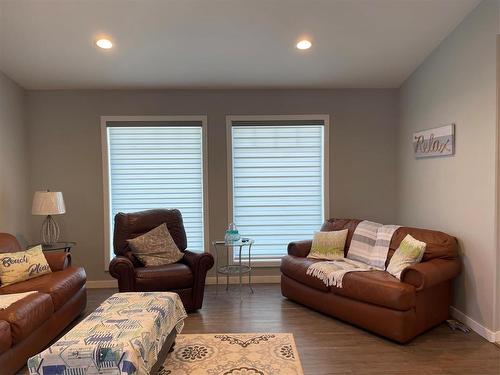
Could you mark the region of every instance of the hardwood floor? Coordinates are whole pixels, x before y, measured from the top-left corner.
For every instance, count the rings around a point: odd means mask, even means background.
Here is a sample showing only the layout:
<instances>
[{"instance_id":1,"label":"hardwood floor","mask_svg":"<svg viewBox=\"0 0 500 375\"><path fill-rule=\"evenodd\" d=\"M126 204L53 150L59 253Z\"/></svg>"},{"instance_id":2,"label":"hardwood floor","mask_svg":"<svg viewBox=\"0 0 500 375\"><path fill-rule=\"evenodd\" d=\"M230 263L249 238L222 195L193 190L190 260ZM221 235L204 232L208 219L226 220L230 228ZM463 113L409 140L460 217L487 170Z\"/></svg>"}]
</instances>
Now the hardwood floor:
<instances>
[{"instance_id":1,"label":"hardwood floor","mask_svg":"<svg viewBox=\"0 0 500 375\"><path fill-rule=\"evenodd\" d=\"M251 295L247 289L243 288L243 302L240 303L238 288L232 284L228 293L221 287L216 297L214 285L207 287L203 309L190 315L185 322L184 333L293 332L300 355L305 375L354 374L449 374L500 375L500 349L474 333L467 334L452 331L444 324L417 338L407 345L399 345L355 327L311 310L282 297L278 284L261 285L254 286L255 294ZM88 292L89 301L86 313L90 313L104 300L116 290L110 289L95 289Z\"/></svg>"},{"instance_id":2,"label":"hardwood floor","mask_svg":"<svg viewBox=\"0 0 500 375\"><path fill-rule=\"evenodd\" d=\"M444 324L417 338L407 345L399 345L350 325L316 312L282 297L278 284L254 285L255 294L250 294L247 289L243 288L243 302L240 303L238 288L232 284L228 293L221 286L216 297L214 285L207 287L203 309L190 315L186 320L183 333L262 332L290 332L294 335L305 375L352 374L462 374L500 375L500 349L475 333L466 334L452 331ZM89 312L115 291L111 289L89 290Z\"/></svg>"}]
</instances>

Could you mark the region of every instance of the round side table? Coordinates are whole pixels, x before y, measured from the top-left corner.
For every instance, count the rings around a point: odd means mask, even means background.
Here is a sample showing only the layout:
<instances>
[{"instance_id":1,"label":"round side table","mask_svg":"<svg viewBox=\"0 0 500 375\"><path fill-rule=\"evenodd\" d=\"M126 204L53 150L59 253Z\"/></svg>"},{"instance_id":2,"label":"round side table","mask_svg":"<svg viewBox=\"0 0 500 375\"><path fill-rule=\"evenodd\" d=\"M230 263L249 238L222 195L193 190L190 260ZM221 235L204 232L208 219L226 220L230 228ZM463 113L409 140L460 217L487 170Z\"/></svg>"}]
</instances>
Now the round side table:
<instances>
[{"instance_id":1,"label":"round side table","mask_svg":"<svg viewBox=\"0 0 500 375\"><path fill-rule=\"evenodd\" d=\"M42 250L45 251L51 251L64 250L64 252L68 252L69 253L72 247L76 246L76 242L54 242L56 243L48 244L40 244L42 246ZM37 245L29 245L29 248L39 245L39 244L35 244Z\"/></svg>"},{"instance_id":2,"label":"round side table","mask_svg":"<svg viewBox=\"0 0 500 375\"><path fill-rule=\"evenodd\" d=\"M235 241L228 243L222 240L212 242L216 265L215 269L216 273L216 294L217 294L219 282L219 275L226 275L226 291L228 291L229 285L229 275L239 275L239 281L240 299L242 299L242 274L249 274L249 281L248 283L251 293L254 293L251 282L251 250L254 240L249 238L244 238L237 241ZM230 248L234 249L238 247L238 260L237 264L231 264L230 259ZM242 263L242 252L244 247L248 247L248 265ZM226 265L220 265L220 261L225 255L226 259Z\"/></svg>"}]
</instances>

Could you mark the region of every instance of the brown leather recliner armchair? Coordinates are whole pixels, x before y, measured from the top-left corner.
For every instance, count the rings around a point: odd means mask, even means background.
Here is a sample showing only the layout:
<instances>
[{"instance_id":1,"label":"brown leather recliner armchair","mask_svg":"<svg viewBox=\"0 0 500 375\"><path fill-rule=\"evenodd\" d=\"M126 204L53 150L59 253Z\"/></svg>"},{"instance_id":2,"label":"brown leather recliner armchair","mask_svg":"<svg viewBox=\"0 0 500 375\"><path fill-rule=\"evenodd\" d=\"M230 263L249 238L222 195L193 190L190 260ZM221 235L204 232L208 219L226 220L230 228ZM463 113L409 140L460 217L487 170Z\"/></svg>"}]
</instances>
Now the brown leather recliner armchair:
<instances>
[{"instance_id":1,"label":"brown leather recliner armchair","mask_svg":"<svg viewBox=\"0 0 500 375\"><path fill-rule=\"evenodd\" d=\"M208 253L197 253L186 250L187 240L182 217L180 211L176 209L156 209L130 213L118 213L115 217L115 222L113 246L116 257L112 260L109 266L109 273L118 280L119 292L142 291L172 291L179 295L187 311L200 310L203 301L206 273L214 264L213 256ZM185 255L178 263L166 265L145 267L133 254L128 245L127 240L137 237L165 223L177 246Z\"/></svg>"}]
</instances>

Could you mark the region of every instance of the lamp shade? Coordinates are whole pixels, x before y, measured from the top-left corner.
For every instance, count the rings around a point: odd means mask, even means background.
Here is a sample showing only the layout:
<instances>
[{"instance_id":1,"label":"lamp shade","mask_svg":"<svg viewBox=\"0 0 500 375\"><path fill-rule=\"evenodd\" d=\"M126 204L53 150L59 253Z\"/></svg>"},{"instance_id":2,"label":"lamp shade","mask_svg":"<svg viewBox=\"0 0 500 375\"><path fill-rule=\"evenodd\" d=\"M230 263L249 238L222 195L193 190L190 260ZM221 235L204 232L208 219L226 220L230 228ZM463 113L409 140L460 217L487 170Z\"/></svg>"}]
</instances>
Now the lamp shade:
<instances>
[{"instance_id":1,"label":"lamp shade","mask_svg":"<svg viewBox=\"0 0 500 375\"><path fill-rule=\"evenodd\" d=\"M40 191L36 191L34 195L32 207L32 215L50 215L65 214L65 206L62 192Z\"/></svg>"}]
</instances>

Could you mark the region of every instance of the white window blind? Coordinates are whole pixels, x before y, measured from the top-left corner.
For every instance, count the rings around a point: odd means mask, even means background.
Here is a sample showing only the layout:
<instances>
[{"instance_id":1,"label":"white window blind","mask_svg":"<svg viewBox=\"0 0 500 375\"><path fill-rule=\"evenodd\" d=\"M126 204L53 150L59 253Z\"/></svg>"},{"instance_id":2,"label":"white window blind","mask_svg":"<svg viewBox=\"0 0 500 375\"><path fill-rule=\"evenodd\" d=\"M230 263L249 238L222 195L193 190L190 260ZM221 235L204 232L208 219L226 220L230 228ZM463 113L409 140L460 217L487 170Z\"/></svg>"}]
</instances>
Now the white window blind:
<instances>
[{"instance_id":1,"label":"white window blind","mask_svg":"<svg viewBox=\"0 0 500 375\"><path fill-rule=\"evenodd\" d=\"M319 230L324 218L324 120L237 121L233 120L231 124L232 136L232 202L233 220L241 234L255 239L252 258L258 260L276 260L286 254L288 242L296 240L312 238L313 232Z\"/></svg>"},{"instance_id":2,"label":"white window blind","mask_svg":"<svg viewBox=\"0 0 500 375\"><path fill-rule=\"evenodd\" d=\"M204 251L203 200L203 177L202 126L201 121L164 121L154 126L138 126L137 122L124 126L119 122L107 127L109 167L110 231L112 237L115 214L119 212L132 212L149 209L164 208L176 208L181 211L188 240L188 249L194 251Z\"/></svg>"}]
</instances>

